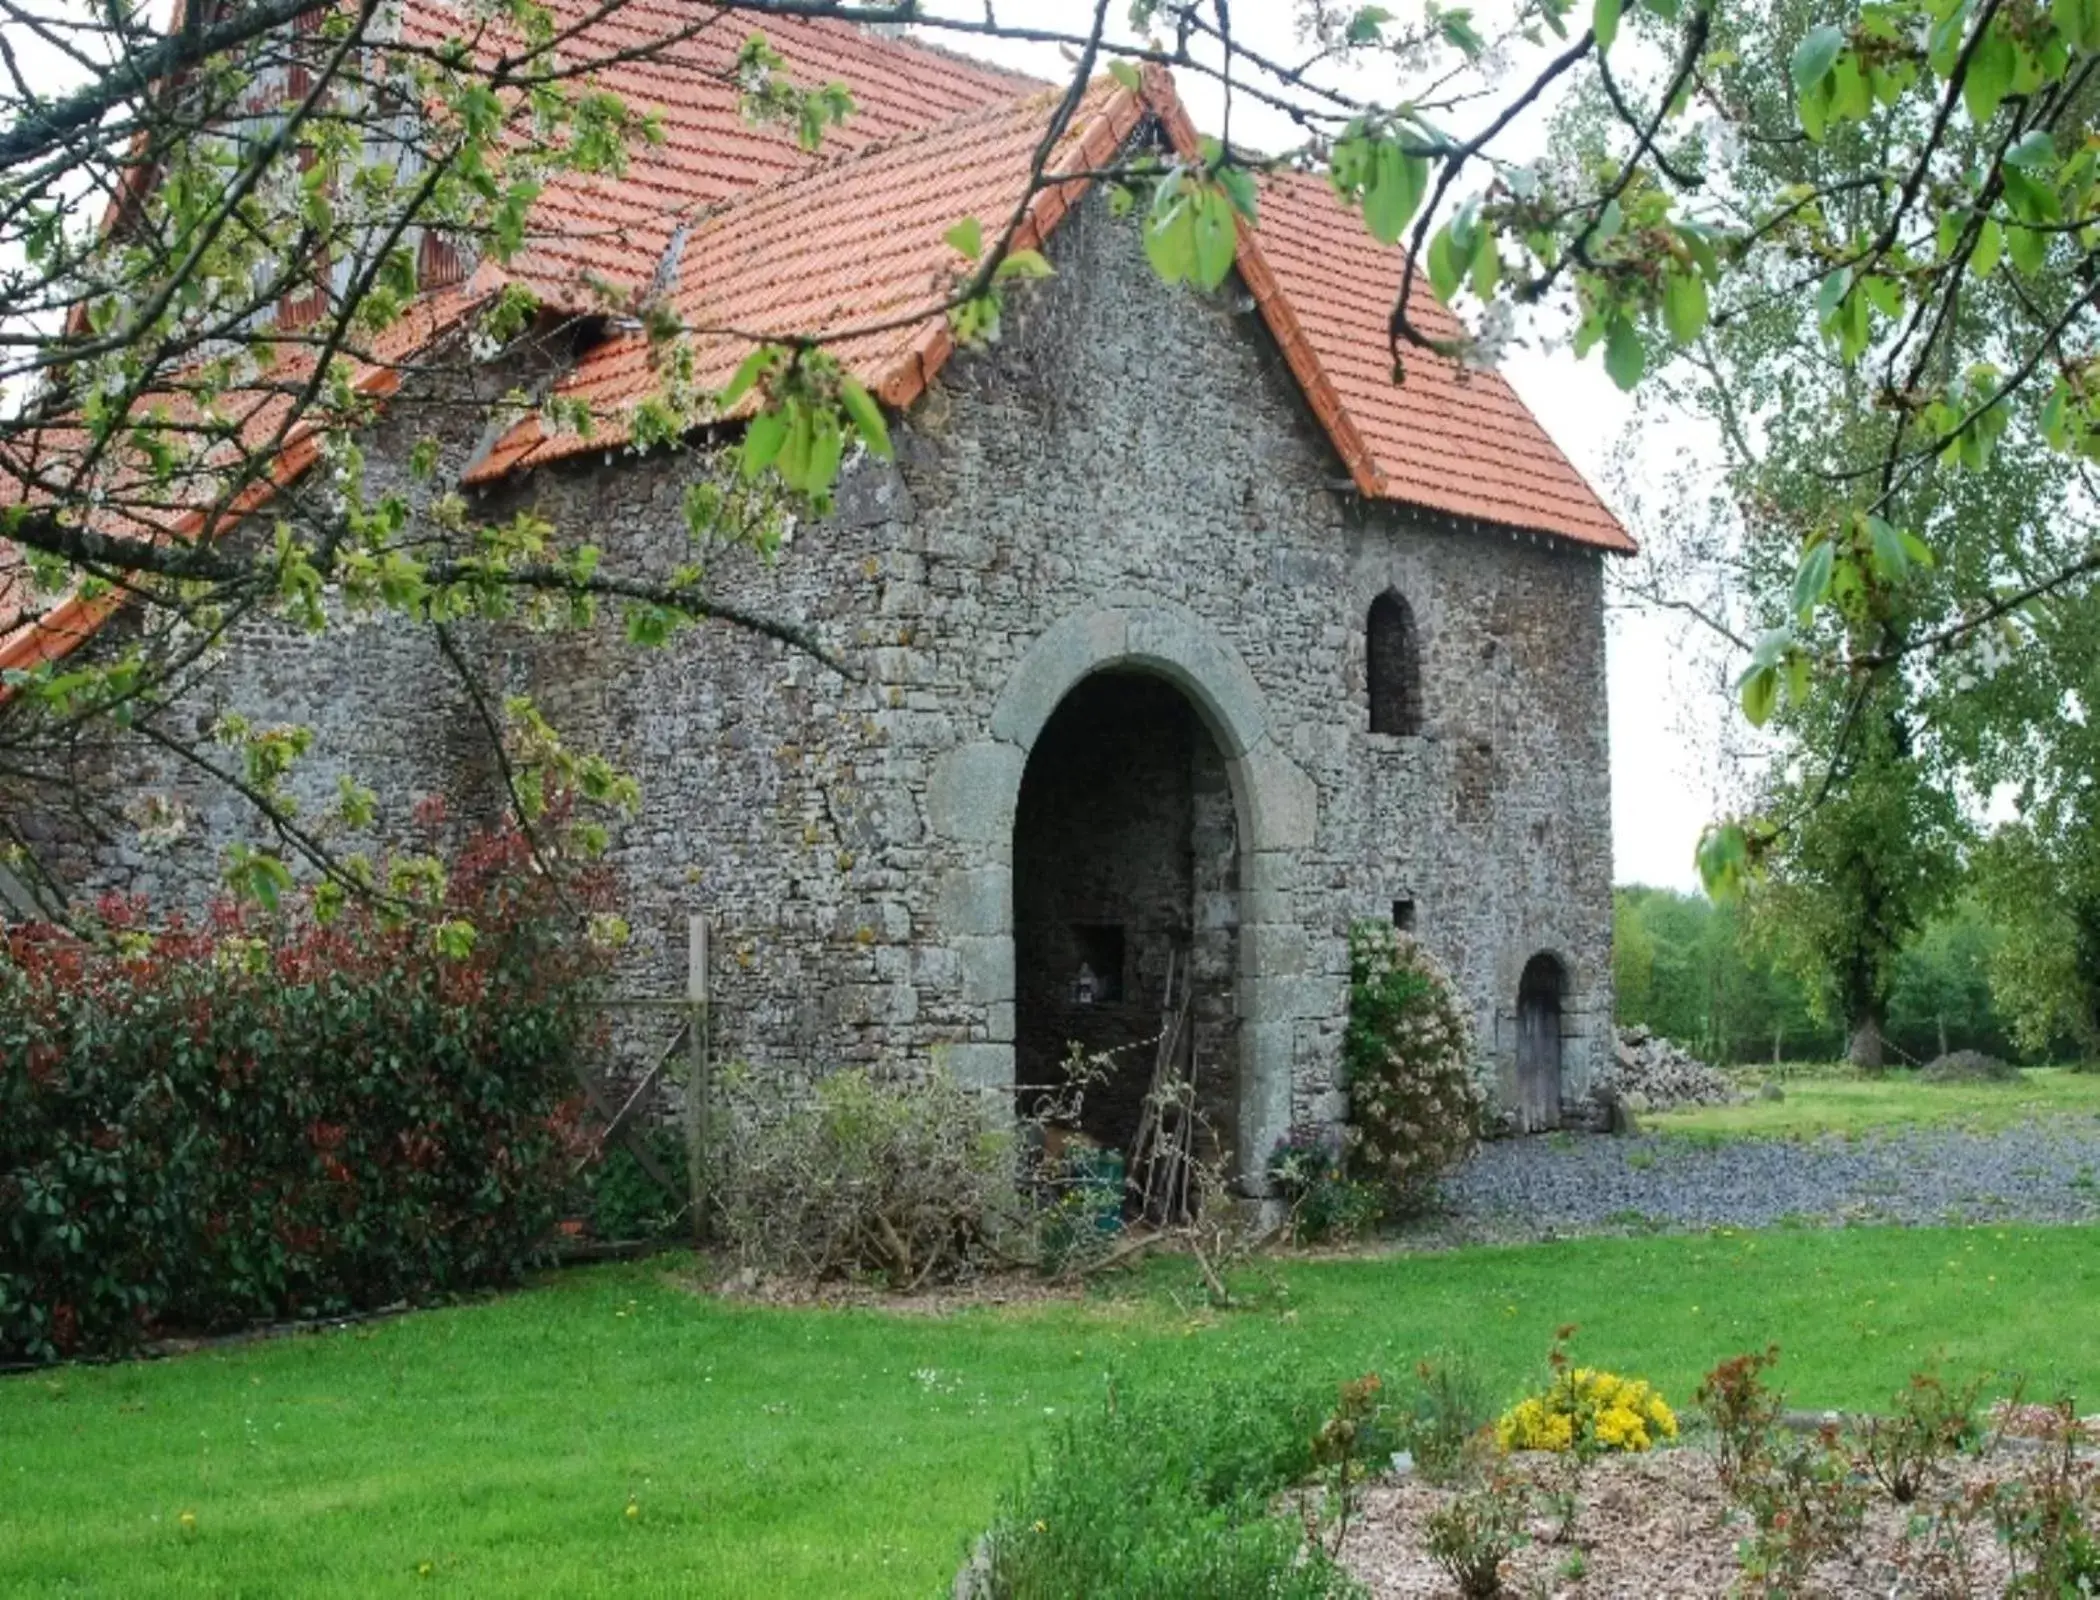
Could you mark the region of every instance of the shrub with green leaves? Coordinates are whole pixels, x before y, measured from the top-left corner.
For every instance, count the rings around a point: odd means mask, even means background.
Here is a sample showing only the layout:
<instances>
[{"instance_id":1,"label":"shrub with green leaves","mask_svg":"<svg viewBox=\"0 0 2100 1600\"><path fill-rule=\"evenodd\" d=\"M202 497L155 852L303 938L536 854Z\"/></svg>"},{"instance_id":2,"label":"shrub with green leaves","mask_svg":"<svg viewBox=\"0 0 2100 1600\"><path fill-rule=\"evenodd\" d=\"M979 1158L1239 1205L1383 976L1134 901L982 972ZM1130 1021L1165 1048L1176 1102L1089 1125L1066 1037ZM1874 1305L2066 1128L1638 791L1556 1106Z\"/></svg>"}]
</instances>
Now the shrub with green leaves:
<instances>
[{"instance_id":1,"label":"shrub with green leaves","mask_svg":"<svg viewBox=\"0 0 2100 1600\"><path fill-rule=\"evenodd\" d=\"M323 920L288 900L274 912L223 904L204 923L149 923L142 903L107 899L94 939L39 924L0 930L0 1360L44 1360L121 1351L163 1331L212 1331L266 1319L332 1314L514 1279L549 1239L578 1141L571 1060L592 1020L586 1003L602 957L576 926L569 888L537 870L524 840L509 832L475 841L444 874L431 861L429 915L397 916L355 897Z\"/></svg>"},{"instance_id":2,"label":"shrub with green leaves","mask_svg":"<svg viewBox=\"0 0 2100 1600\"><path fill-rule=\"evenodd\" d=\"M1389 924L1365 920L1350 931L1350 1006L1343 1048L1345 1078L1350 1098L1349 1165L1354 1176L1380 1186L1391 1211L1417 1209L1428 1200L1437 1179L1476 1148L1488 1111L1488 1095L1477 1073L1472 1028L1447 976L1424 949Z\"/></svg>"},{"instance_id":3,"label":"shrub with green leaves","mask_svg":"<svg viewBox=\"0 0 2100 1600\"><path fill-rule=\"evenodd\" d=\"M1327 1135L1298 1131L1277 1143L1269 1158L1268 1173L1275 1192L1288 1205L1290 1236L1300 1244L1342 1243L1355 1238L1376 1226L1386 1206L1380 1189L1349 1175L1341 1144Z\"/></svg>"},{"instance_id":4,"label":"shrub with green leaves","mask_svg":"<svg viewBox=\"0 0 2100 1600\"><path fill-rule=\"evenodd\" d=\"M1219 1600L1329 1600L1361 1591L1322 1549L1307 1543L1303 1523L1275 1506L1280 1491L1307 1480L1318 1466L1316 1441L1334 1406L1335 1384L1278 1369L1222 1384L1160 1384L1139 1390L1113 1384L1101 1410L1070 1423L1004 1500L988 1542L987 1594L997 1600L1119 1600L1123 1596L1201 1595Z\"/></svg>"}]
</instances>

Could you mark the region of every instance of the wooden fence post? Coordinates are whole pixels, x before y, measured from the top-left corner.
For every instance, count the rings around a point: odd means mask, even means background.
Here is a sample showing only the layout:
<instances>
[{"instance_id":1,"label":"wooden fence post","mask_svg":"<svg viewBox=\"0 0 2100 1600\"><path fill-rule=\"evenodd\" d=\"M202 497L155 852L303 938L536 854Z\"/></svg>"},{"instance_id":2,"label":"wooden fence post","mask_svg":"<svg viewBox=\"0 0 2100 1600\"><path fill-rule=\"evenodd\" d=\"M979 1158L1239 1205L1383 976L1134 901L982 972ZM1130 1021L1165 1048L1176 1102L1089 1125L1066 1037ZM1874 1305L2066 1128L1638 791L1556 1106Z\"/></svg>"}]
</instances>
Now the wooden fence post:
<instances>
[{"instance_id":1,"label":"wooden fence post","mask_svg":"<svg viewBox=\"0 0 2100 1600\"><path fill-rule=\"evenodd\" d=\"M685 1112L690 1208L695 1245L703 1243L707 1228L707 1157L712 1141L711 1091L708 1034L709 1016L708 927L704 912L688 915L688 945L687 1024L689 1064Z\"/></svg>"}]
</instances>

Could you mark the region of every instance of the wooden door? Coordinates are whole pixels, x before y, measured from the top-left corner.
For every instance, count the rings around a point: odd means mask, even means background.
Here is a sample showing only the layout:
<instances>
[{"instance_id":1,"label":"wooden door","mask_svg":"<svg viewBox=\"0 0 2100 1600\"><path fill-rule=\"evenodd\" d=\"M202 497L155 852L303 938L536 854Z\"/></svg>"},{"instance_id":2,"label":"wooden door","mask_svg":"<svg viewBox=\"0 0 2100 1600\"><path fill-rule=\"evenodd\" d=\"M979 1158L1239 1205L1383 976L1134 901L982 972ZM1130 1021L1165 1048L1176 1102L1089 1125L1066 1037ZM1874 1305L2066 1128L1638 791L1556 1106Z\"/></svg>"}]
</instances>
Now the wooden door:
<instances>
[{"instance_id":1,"label":"wooden door","mask_svg":"<svg viewBox=\"0 0 2100 1600\"><path fill-rule=\"evenodd\" d=\"M1520 1131L1530 1132L1557 1127L1560 1121L1562 1065L1561 1044L1561 977L1558 963L1548 956L1538 956L1526 967L1520 987L1517 1018L1517 1115Z\"/></svg>"}]
</instances>

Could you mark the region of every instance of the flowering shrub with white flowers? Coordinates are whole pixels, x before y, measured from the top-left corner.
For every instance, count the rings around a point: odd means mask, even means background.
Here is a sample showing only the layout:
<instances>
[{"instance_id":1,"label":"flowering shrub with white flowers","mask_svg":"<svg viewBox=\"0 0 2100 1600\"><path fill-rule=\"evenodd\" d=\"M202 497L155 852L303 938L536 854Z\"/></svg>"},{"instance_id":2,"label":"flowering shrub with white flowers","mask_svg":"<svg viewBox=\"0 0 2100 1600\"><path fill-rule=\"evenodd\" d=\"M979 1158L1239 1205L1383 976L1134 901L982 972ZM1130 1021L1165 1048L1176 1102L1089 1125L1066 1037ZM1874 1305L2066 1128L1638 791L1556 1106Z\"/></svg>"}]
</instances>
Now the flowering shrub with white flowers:
<instances>
[{"instance_id":1,"label":"flowering shrub with white flowers","mask_svg":"<svg viewBox=\"0 0 2100 1600\"><path fill-rule=\"evenodd\" d=\"M1387 923L1364 921L1350 932L1351 981L1349 1019L1344 1041L1344 1067L1350 1100L1349 1165L1356 1178L1379 1186L1392 1212L1417 1208L1428 1199L1437 1178L1474 1150L1487 1120L1489 1096L1476 1070L1473 1030L1445 972L1416 942Z\"/></svg>"}]
</instances>

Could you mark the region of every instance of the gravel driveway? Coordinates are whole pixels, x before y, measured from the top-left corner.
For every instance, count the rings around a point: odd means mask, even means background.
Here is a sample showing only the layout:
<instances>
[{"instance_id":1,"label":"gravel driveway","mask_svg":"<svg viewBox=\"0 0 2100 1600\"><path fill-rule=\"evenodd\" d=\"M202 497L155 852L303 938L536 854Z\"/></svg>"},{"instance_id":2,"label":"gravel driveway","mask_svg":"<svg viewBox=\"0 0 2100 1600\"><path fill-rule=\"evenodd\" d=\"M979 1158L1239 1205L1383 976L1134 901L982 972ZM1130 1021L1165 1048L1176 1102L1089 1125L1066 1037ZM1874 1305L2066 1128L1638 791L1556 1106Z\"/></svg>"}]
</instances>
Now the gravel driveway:
<instances>
[{"instance_id":1,"label":"gravel driveway","mask_svg":"<svg viewBox=\"0 0 2100 1600\"><path fill-rule=\"evenodd\" d=\"M2055 1222L2100 1222L2100 1119L2085 1118L1986 1133L1925 1129L1897 1130L1850 1140L1832 1136L1810 1141L1747 1139L1707 1146L1664 1134L1620 1139L1601 1135L1561 1134L1492 1141L1443 1184L1443 1214L1425 1221L1429 1233L1472 1239L1714 1226L1767 1226L1778 1222L1939 1224L2012 1220Z\"/></svg>"}]
</instances>

